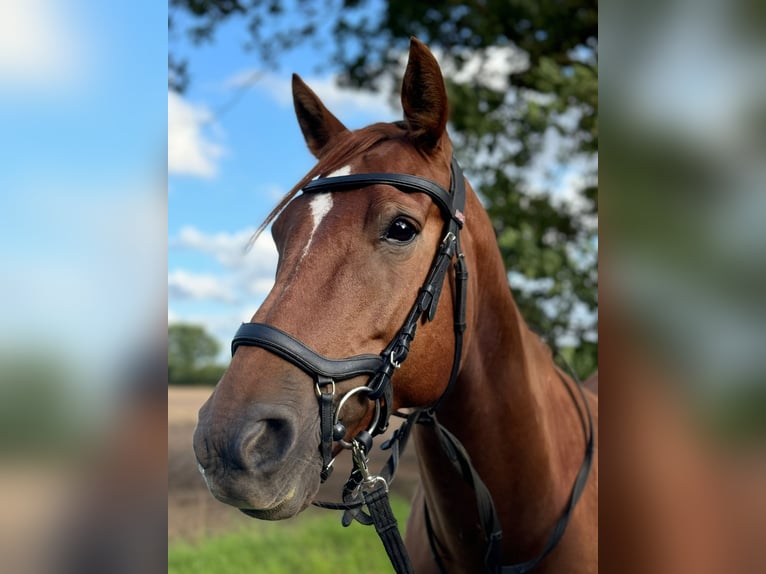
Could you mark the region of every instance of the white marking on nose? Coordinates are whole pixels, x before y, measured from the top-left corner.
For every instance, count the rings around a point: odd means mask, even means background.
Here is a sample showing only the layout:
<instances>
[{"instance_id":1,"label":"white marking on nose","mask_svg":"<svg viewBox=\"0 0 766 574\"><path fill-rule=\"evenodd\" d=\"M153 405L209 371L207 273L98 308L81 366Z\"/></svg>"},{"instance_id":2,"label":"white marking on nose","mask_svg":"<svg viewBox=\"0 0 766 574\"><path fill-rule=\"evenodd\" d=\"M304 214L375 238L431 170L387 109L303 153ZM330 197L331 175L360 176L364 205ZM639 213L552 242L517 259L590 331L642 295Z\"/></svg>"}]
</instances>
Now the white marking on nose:
<instances>
[{"instance_id":1,"label":"white marking on nose","mask_svg":"<svg viewBox=\"0 0 766 574\"><path fill-rule=\"evenodd\" d=\"M320 224L332 207L333 203L332 194L328 192L316 194L310 202L310 207L312 218L312 229L307 243L302 252L301 261L307 254L313 240L314 235ZM330 173L327 177L336 177L351 174L351 167L348 165Z\"/></svg>"}]
</instances>

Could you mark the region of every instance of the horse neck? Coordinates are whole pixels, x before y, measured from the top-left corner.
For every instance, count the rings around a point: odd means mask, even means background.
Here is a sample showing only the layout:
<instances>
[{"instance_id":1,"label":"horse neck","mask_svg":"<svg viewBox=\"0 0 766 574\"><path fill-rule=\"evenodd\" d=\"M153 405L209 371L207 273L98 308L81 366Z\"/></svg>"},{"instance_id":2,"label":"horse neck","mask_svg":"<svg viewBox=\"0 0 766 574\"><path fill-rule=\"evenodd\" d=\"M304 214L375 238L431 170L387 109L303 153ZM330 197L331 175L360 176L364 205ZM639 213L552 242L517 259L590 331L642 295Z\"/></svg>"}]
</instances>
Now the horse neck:
<instances>
[{"instance_id":1,"label":"horse neck","mask_svg":"<svg viewBox=\"0 0 766 574\"><path fill-rule=\"evenodd\" d=\"M490 490L503 526L505 560L526 560L541 550L552 524L564 506L582 453L582 427L571 398L547 347L529 330L512 298L503 264L488 217L471 192L472 222L476 226L466 247L466 259L470 266L469 324L461 369L455 386L438 411L439 422L456 435L466 448L476 469ZM484 552L483 536L476 526L477 516L473 494L442 453L431 430L425 427L416 434L426 500L438 538L455 543L470 556L473 540L475 552ZM462 557L472 562L477 557Z\"/></svg>"}]
</instances>

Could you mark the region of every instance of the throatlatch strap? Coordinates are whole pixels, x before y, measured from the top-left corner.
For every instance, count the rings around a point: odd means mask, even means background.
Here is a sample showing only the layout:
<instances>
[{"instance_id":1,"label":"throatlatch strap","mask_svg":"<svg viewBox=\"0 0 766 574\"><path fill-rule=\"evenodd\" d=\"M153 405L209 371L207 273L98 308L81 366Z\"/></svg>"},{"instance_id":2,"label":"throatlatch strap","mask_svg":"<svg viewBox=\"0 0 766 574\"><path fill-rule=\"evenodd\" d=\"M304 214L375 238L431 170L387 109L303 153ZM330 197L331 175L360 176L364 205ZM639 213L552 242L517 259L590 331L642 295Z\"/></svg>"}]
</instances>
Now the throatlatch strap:
<instances>
[{"instance_id":1,"label":"throatlatch strap","mask_svg":"<svg viewBox=\"0 0 766 574\"><path fill-rule=\"evenodd\" d=\"M401 574L415 574L399 531L396 519L390 506L386 484L381 481L370 491L363 491L363 497L372 517L375 528L383 544L396 573Z\"/></svg>"}]
</instances>

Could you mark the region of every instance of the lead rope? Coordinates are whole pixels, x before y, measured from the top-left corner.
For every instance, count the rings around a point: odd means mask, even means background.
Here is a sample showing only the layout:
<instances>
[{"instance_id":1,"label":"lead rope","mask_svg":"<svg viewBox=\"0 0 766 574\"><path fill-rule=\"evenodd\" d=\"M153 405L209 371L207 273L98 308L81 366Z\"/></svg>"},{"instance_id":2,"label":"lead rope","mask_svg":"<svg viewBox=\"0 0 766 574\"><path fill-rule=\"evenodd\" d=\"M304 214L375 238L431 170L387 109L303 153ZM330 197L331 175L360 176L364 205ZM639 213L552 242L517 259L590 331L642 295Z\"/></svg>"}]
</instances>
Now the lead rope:
<instances>
[{"instance_id":1,"label":"lead rope","mask_svg":"<svg viewBox=\"0 0 766 574\"><path fill-rule=\"evenodd\" d=\"M369 512L377 533L396 572L402 574L415 574L399 531L397 521L393 513L388 496L389 490L388 482L381 476L370 475L367 464L367 454L363 447L358 441L353 441L352 454L355 465L362 475L361 489L364 502Z\"/></svg>"}]
</instances>

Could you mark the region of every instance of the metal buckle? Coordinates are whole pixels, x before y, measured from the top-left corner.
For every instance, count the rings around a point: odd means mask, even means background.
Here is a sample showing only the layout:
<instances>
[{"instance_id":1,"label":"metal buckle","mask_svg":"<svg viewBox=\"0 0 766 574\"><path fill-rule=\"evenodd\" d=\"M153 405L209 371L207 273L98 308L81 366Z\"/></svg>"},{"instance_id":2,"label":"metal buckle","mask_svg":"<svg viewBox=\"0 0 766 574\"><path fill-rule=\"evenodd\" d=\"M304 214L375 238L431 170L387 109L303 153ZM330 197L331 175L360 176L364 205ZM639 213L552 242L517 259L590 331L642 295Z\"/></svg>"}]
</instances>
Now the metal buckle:
<instances>
[{"instance_id":1,"label":"metal buckle","mask_svg":"<svg viewBox=\"0 0 766 574\"><path fill-rule=\"evenodd\" d=\"M396 369L399 369L401 365L401 361L396 361L394 358L396 349L393 349L389 355L389 361L392 366Z\"/></svg>"},{"instance_id":2,"label":"metal buckle","mask_svg":"<svg viewBox=\"0 0 766 574\"><path fill-rule=\"evenodd\" d=\"M334 396L336 388L335 385L335 381L331 379L330 381L316 382L315 385L315 390L317 397L321 397L322 393L320 387L325 387L323 386L331 385L331 390L330 394Z\"/></svg>"}]
</instances>

